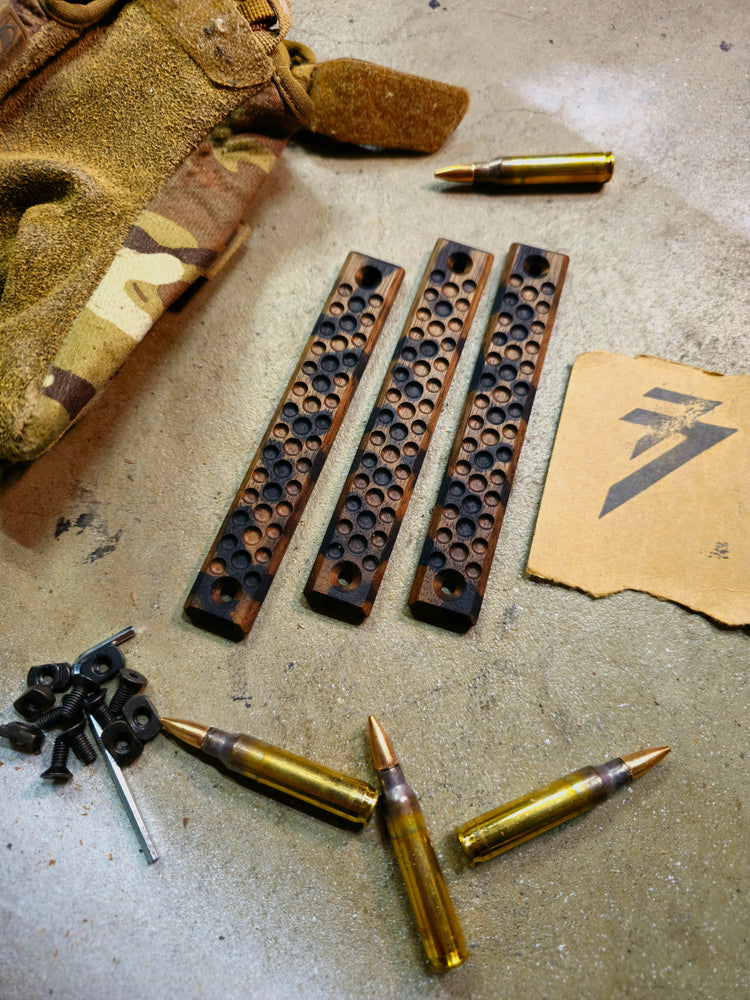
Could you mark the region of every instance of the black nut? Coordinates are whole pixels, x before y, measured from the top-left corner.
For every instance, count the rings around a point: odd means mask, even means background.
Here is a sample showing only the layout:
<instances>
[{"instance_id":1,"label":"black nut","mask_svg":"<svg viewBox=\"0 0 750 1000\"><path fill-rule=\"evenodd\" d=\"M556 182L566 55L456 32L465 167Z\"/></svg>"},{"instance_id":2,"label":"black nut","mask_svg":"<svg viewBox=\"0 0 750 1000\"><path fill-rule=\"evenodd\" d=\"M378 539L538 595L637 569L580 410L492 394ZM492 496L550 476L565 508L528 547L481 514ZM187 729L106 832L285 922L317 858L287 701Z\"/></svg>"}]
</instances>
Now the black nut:
<instances>
[{"instance_id":1,"label":"black nut","mask_svg":"<svg viewBox=\"0 0 750 1000\"><path fill-rule=\"evenodd\" d=\"M105 747L120 766L127 766L140 756L143 750L143 744L130 728L128 724L122 721L116 721L103 729L100 737Z\"/></svg>"},{"instance_id":2,"label":"black nut","mask_svg":"<svg viewBox=\"0 0 750 1000\"><path fill-rule=\"evenodd\" d=\"M66 691L70 684L71 674L71 666L67 663L47 663L30 668L27 678L27 686L32 687L41 684L50 688L53 692L60 693Z\"/></svg>"},{"instance_id":3,"label":"black nut","mask_svg":"<svg viewBox=\"0 0 750 1000\"><path fill-rule=\"evenodd\" d=\"M0 735L8 740L12 748L21 752L32 753L38 753L45 740L45 733L37 726L28 722L13 721L6 724L0 725Z\"/></svg>"},{"instance_id":4,"label":"black nut","mask_svg":"<svg viewBox=\"0 0 750 1000\"><path fill-rule=\"evenodd\" d=\"M125 657L116 645L110 644L88 654L77 662L74 672L99 685L105 684L121 672L125 664Z\"/></svg>"},{"instance_id":5,"label":"black nut","mask_svg":"<svg viewBox=\"0 0 750 1000\"><path fill-rule=\"evenodd\" d=\"M122 709L123 719L130 727L135 735L144 743L154 738L159 732L161 728L161 722L155 707L147 696L140 694L132 697L126 702Z\"/></svg>"},{"instance_id":6,"label":"black nut","mask_svg":"<svg viewBox=\"0 0 750 1000\"><path fill-rule=\"evenodd\" d=\"M45 685L37 684L30 688L14 702L14 707L17 713L29 721L33 721L55 705L55 696L51 689Z\"/></svg>"}]
</instances>

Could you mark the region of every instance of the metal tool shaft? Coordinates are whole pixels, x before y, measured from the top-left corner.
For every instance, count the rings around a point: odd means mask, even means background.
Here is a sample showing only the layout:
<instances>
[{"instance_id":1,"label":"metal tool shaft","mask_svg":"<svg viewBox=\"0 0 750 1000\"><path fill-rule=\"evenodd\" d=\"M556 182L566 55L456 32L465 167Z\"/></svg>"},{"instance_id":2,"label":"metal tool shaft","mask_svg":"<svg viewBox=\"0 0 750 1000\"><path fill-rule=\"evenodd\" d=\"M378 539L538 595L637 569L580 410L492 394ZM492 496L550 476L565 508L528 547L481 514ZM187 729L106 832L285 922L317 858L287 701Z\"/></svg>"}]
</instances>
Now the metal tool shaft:
<instances>
[{"instance_id":1,"label":"metal tool shaft","mask_svg":"<svg viewBox=\"0 0 750 1000\"><path fill-rule=\"evenodd\" d=\"M101 737L102 728L93 717L89 715L89 722L117 790L148 863L153 864L158 860L159 856L127 782L121 769L104 744ZM116 642L115 637L107 642Z\"/></svg>"}]
</instances>

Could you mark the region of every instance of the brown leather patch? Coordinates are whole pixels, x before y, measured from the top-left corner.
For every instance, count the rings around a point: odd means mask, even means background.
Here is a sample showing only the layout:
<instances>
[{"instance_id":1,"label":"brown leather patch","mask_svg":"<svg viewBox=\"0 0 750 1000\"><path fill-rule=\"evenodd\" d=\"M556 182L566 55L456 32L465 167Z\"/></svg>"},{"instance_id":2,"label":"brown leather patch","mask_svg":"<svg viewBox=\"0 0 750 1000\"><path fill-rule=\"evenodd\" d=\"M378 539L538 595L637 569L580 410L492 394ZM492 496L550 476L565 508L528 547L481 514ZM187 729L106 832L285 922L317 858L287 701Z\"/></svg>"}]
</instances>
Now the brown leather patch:
<instances>
[{"instance_id":1,"label":"brown leather patch","mask_svg":"<svg viewBox=\"0 0 750 1000\"><path fill-rule=\"evenodd\" d=\"M1 4L0 9L0 66L6 65L23 47L28 37L26 30L13 8L10 4Z\"/></svg>"}]
</instances>

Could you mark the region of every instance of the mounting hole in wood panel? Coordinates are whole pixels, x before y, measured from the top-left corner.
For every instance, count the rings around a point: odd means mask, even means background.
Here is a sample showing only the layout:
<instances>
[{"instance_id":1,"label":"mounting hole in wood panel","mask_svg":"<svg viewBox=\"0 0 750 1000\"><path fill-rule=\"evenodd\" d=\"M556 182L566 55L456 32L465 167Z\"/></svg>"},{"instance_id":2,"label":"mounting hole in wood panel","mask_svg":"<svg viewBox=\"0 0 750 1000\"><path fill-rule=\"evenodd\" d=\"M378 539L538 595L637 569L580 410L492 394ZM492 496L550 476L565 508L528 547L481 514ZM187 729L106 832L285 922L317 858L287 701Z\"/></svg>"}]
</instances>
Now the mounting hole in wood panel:
<instances>
[{"instance_id":1,"label":"mounting hole in wood panel","mask_svg":"<svg viewBox=\"0 0 750 1000\"><path fill-rule=\"evenodd\" d=\"M360 268L355 275L355 280L360 287L365 288L373 288L379 284L382 280L383 276L379 269L371 265L367 265Z\"/></svg>"},{"instance_id":2,"label":"mounting hole in wood panel","mask_svg":"<svg viewBox=\"0 0 750 1000\"><path fill-rule=\"evenodd\" d=\"M524 261L522 266L525 273L531 277L540 277L547 274L550 268L549 261L541 255L537 254L530 254Z\"/></svg>"},{"instance_id":3,"label":"mounting hole in wood panel","mask_svg":"<svg viewBox=\"0 0 750 1000\"><path fill-rule=\"evenodd\" d=\"M464 577L455 570L447 569L440 572L435 576L434 583L434 588L438 597L443 598L458 598L462 593L464 589L465 583Z\"/></svg>"},{"instance_id":4,"label":"mounting hole in wood panel","mask_svg":"<svg viewBox=\"0 0 750 1000\"><path fill-rule=\"evenodd\" d=\"M446 262L449 269L456 274L464 274L471 270L472 266L472 260L470 256L462 252L455 252L449 256Z\"/></svg>"},{"instance_id":5,"label":"mounting hole in wood panel","mask_svg":"<svg viewBox=\"0 0 750 1000\"><path fill-rule=\"evenodd\" d=\"M361 573L358 567L352 562L342 562L336 564L332 569L330 575L330 581L332 586L338 589L346 591L350 591L357 588L361 581Z\"/></svg>"},{"instance_id":6,"label":"mounting hole in wood panel","mask_svg":"<svg viewBox=\"0 0 750 1000\"><path fill-rule=\"evenodd\" d=\"M242 590L241 584L237 580L230 577L225 577L216 581L212 589L212 597L218 603L230 603L237 600L240 597Z\"/></svg>"}]
</instances>

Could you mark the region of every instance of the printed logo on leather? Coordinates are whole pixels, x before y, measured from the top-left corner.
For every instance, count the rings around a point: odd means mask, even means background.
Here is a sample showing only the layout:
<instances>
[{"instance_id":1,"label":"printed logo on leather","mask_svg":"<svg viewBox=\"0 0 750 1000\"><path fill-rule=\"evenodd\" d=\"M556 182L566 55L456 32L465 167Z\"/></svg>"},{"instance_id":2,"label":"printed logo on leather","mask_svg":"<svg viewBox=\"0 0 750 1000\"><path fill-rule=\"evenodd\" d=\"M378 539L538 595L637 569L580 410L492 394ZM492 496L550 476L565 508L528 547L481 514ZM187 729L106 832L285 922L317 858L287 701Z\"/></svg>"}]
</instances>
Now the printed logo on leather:
<instances>
[{"instance_id":1,"label":"printed logo on leather","mask_svg":"<svg viewBox=\"0 0 750 1000\"><path fill-rule=\"evenodd\" d=\"M25 43L27 38L26 30L12 7L7 4L0 4L0 66L4 66L18 53Z\"/></svg>"}]
</instances>

